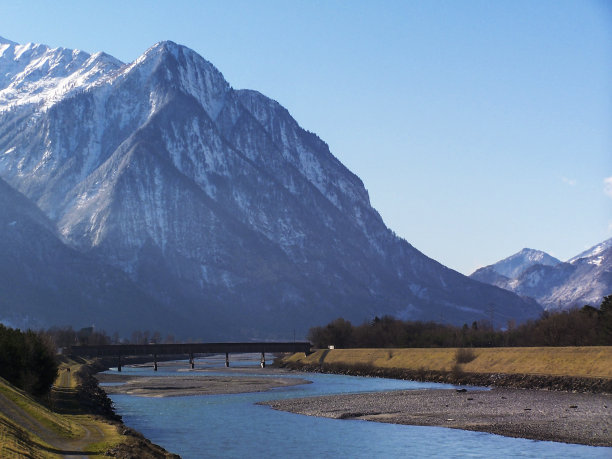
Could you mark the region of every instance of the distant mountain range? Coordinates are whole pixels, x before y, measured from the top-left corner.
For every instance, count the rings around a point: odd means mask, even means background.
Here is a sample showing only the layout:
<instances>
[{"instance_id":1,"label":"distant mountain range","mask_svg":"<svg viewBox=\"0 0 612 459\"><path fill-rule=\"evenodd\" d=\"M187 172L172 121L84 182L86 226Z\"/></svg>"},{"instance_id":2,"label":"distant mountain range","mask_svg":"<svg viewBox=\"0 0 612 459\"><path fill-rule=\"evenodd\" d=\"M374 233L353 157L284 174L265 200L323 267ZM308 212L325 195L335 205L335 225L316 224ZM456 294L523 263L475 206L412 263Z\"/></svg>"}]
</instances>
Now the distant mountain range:
<instances>
[{"instance_id":1,"label":"distant mountain range","mask_svg":"<svg viewBox=\"0 0 612 459\"><path fill-rule=\"evenodd\" d=\"M560 261L544 252L530 249L524 249L518 253L496 263L479 269L469 276L473 279L503 288L523 296L534 298L547 310L562 310L586 305L599 306L604 296L612 294L612 238L601 243L565 262Z\"/></svg>"},{"instance_id":2,"label":"distant mountain range","mask_svg":"<svg viewBox=\"0 0 612 459\"><path fill-rule=\"evenodd\" d=\"M498 324L536 317L543 311L539 304L497 287L477 282L432 260L389 230L371 204L364 184L332 155L326 143L301 127L280 104L253 90L234 90L215 67L193 51L169 41L158 43L129 65L110 56L35 44L20 45L0 38L0 173L3 195L1 215L13 215L2 222L0 236L16 239L3 269L15 280L3 283L0 316L18 324L35 320L45 325L70 323L103 325L107 330L153 329L201 339L286 338L304 335L309 328L341 316L357 323L387 314L405 319L438 320L459 324L489 317L493 306ZM32 231L20 231L27 224Z\"/></svg>"}]
</instances>

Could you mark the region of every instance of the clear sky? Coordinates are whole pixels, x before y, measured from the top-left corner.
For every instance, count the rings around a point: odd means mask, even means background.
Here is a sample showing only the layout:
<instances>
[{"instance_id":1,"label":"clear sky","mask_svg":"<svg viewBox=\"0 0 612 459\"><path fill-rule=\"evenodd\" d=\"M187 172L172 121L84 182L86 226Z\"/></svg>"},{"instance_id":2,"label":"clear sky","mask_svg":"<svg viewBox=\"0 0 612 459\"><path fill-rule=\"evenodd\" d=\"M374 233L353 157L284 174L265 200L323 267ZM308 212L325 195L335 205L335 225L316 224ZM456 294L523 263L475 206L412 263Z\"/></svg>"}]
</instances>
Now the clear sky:
<instances>
[{"instance_id":1,"label":"clear sky","mask_svg":"<svg viewBox=\"0 0 612 459\"><path fill-rule=\"evenodd\" d=\"M334 1L149 1L0 1L0 36L22 43L34 42L95 52L101 50L129 63L157 41L170 40L190 47L214 64L235 88L255 89L283 104L304 128L316 133L330 145L332 153L363 180L373 203L389 227L425 254L465 274L527 247L540 249L564 260L612 236L612 2L604 0L472 1Z\"/></svg>"}]
</instances>

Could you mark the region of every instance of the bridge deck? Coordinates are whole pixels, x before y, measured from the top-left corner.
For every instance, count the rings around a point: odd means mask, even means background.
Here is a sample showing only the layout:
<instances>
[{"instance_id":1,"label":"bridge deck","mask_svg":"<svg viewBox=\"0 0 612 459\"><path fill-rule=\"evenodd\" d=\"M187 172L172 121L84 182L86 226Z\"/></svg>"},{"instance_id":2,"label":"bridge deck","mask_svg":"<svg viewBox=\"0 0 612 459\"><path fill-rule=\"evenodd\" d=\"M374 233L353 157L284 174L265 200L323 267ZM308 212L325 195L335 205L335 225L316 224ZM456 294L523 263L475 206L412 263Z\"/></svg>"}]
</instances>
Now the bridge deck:
<instances>
[{"instance_id":1,"label":"bridge deck","mask_svg":"<svg viewBox=\"0 0 612 459\"><path fill-rule=\"evenodd\" d=\"M202 354L221 353L263 353L286 352L302 352L309 354L312 345L308 342L229 342L227 343L191 343L177 344L107 345L93 345L71 346L69 353L76 356L89 357L117 356L160 355Z\"/></svg>"}]
</instances>

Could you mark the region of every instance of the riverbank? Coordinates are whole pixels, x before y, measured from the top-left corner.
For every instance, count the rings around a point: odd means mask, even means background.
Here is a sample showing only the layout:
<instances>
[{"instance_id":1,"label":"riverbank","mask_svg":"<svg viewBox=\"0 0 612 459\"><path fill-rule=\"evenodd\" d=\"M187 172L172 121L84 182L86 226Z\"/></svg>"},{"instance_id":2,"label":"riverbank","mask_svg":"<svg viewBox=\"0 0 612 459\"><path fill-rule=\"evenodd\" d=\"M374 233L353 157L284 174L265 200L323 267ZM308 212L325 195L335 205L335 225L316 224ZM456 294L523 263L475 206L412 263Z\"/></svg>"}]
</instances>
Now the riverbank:
<instances>
[{"instance_id":1,"label":"riverbank","mask_svg":"<svg viewBox=\"0 0 612 459\"><path fill-rule=\"evenodd\" d=\"M608 346L592 347L522 348L488 348L470 349L459 358L457 349L449 348L371 349L351 349L319 350L309 355L295 354L276 361L277 367L305 371L344 374L360 376L371 376L466 385L522 388L597 393L612 393L612 347Z\"/></svg>"},{"instance_id":2,"label":"riverbank","mask_svg":"<svg viewBox=\"0 0 612 459\"><path fill-rule=\"evenodd\" d=\"M50 458L105 455L122 458L174 458L178 457L153 444L138 433L122 424L119 417L114 413L110 400L99 387L92 374L104 368L97 362L79 361L62 358L58 377L48 398L38 401L0 378L0 457L7 458L15 457Z\"/></svg>"},{"instance_id":3,"label":"riverbank","mask_svg":"<svg viewBox=\"0 0 612 459\"><path fill-rule=\"evenodd\" d=\"M489 391L477 390L430 390L398 391L327 396L285 400L276 400L262 403L275 409L299 414L340 419L356 419L387 423L427 426L435 426L492 433L506 436L598 446L612 446L612 396L600 394L579 394L563 392L497 388Z\"/></svg>"}]
</instances>

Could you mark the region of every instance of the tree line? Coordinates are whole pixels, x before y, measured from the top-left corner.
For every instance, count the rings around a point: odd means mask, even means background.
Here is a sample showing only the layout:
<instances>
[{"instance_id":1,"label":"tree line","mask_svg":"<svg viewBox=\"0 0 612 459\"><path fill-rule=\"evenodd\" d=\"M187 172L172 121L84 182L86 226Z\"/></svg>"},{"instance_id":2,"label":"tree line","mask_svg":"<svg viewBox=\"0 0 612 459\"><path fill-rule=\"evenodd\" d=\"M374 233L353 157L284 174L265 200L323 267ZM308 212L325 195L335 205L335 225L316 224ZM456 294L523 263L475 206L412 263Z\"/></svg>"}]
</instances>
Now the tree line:
<instances>
[{"instance_id":1,"label":"tree line","mask_svg":"<svg viewBox=\"0 0 612 459\"><path fill-rule=\"evenodd\" d=\"M116 332L109 336L105 330L97 330L92 327L82 328L78 330L74 330L70 325L66 327L52 327L44 332L55 344L56 348L67 348L73 345L96 345L119 344L170 344L176 342L174 335L170 334L163 337L159 331L139 330L133 331L130 338L120 337L118 333Z\"/></svg>"},{"instance_id":2,"label":"tree line","mask_svg":"<svg viewBox=\"0 0 612 459\"><path fill-rule=\"evenodd\" d=\"M57 376L58 364L53 343L48 336L41 332L36 332L29 330L25 332L0 325L0 376L15 386L37 397L45 395L50 389Z\"/></svg>"},{"instance_id":3,"label":"tree line","mask_svg":"<svg viewBox=\"0 0 612 459\"><path fill-rule=\"evenodd\" d=\"M389 316L385 316L357 326L352 325L349 321L339 318L324 326L313 327L309 330L308 339L315 347L324 348L332 345L338 348L464 347L579 346L612 345L612 294L604 298L599 309L588 305L582 308L565 311L545 312L536 320L531 320L518 326L510 322L505 330L495 329L489 321L476 321L469 325L457 326L432 322L402 321Z\"/></svg>"},{"instance_id":4,"label":"tree line","mask_svg":"<svg viewBox=\"0 0 612 459\"><path fill-rule=\"evenodd\" d=\"M132 333L131 339L120 338L116 332L111 337L103 330L95 330L92 326L75 330L71 327L54 327L47 330L34 331L30 330L24 331L0 325L0 376L15 386L37 397L42 397L49 392L58 374L59 363L57 353L59 349L77 345L130 344L167 343L175 343L174 335L167 335L163 340L161 333L157 331L152 332L137 330Z\"/></svg>"}]
</instances>

